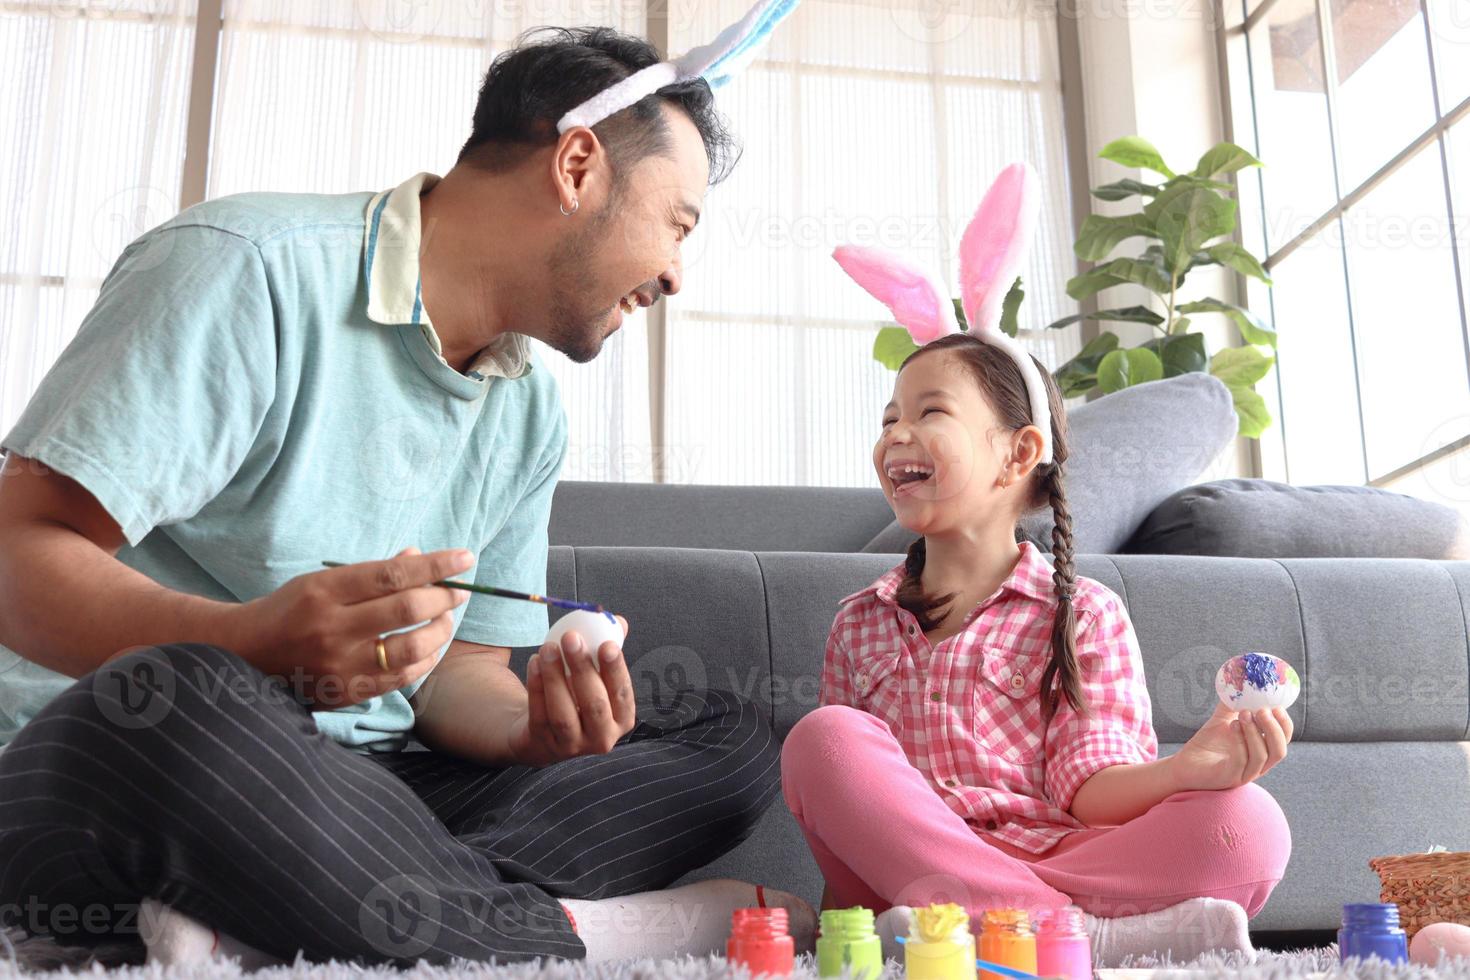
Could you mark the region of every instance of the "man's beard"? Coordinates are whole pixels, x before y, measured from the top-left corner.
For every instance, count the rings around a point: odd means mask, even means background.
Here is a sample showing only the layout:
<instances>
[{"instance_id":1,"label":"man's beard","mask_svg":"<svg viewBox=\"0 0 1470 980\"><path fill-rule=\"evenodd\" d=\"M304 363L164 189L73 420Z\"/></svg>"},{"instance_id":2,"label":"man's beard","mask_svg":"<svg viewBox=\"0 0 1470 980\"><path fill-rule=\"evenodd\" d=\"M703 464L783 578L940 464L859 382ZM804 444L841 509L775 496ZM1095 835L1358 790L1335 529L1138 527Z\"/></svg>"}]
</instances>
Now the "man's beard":
<instances>
[{"instance_id":1,"label":"man's beard","mask_svg":"<svg viewBox=\"0 0 1470 980\"><path fill-rule=\"evenodd\" d=\"M549 305L546 342L576 363L588 363L602 351L610 310L584 310L578 306L580 299L594 295L595 285L591 266L599 246L607 246L606 231L611 216L621 197L615 185L607 203L599 213L589 216L557 245L548 263L552 287L552 297Z\"/></svg>"}]
</instances>

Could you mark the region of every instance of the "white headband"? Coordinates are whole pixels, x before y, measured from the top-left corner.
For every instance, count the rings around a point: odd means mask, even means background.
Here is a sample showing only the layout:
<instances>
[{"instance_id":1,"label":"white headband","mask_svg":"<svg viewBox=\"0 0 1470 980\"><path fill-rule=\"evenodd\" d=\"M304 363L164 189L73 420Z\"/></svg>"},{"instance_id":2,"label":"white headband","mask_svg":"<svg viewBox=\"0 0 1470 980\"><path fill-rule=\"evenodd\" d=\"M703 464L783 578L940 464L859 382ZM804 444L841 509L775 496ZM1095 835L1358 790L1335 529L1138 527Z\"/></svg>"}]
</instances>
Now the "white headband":
<instances>
[{"instance_id":1,"label":"white headband","mask_svg":"<svg viewBox=\"0 0 1470 980\"><path fill-rule=\"evenodd\" d=\"M591 127L664 87L703 77L713 90L721 87L750 62L778 24L796 8L800 0L759 0L740 21L727 26L711 43L694 48L679 58L646 67L614 84L566 113L557 123L558 132L563 133L576 126Z\"/></svg>"}]
</instances>

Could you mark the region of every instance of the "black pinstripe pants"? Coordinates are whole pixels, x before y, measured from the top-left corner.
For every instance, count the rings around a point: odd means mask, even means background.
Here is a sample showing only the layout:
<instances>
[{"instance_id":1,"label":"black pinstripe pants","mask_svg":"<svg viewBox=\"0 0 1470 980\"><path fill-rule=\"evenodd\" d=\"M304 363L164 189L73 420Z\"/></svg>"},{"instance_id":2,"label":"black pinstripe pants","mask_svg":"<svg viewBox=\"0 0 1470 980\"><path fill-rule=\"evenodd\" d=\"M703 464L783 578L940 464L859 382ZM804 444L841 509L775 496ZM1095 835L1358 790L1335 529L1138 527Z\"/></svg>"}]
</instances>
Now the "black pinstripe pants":
<instances>
[{"instance_id":1,"label":"black pinstripe pants","mask_svg":"<svg viewBox=\"0 0 1470 980\"><path fill-rule=\"evenodd\" d=\"M432 752L354 754L319 733L309 713L283 687L228 651L197 643L136 650L77 682L46 707L0 755L0 907L4 922L72 945L114 942L136 931L139 900L152 897L273 956L384 962L580 957L585 954L556 897L596 899L663 887L744 840L777 792L779 747L764 716L748 701L721 691L687 692L661 707L640 702L638 725L609 753L541 767L486 768Z\"/></svg>"}]
</instances>

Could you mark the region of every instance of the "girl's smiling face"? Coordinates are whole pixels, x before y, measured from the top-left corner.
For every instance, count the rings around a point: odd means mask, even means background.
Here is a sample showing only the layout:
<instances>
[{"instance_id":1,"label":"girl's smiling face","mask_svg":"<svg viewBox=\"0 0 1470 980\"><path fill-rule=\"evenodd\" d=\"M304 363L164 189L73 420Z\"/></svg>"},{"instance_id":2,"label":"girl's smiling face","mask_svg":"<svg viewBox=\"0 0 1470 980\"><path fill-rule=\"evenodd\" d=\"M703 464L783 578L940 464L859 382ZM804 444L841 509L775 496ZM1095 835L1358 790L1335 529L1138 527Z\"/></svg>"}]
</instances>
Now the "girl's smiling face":
<instances>
[{"instance_id":1,"label":"girl's smiling face","mask_svg":"<svg viewBox=\"0 0 1470 980\"><path fill-rule=\"evenodd\" d=\"M1004 427L983 395L976 377L952 351L937 351L914 358L899 372L893 398L882 415L882 431L872 455L881 485L900 525L922 536L955 529L993 512L1001 505L1000 481L1009 444L992 436Z\"/></svg>"}]
</instances>

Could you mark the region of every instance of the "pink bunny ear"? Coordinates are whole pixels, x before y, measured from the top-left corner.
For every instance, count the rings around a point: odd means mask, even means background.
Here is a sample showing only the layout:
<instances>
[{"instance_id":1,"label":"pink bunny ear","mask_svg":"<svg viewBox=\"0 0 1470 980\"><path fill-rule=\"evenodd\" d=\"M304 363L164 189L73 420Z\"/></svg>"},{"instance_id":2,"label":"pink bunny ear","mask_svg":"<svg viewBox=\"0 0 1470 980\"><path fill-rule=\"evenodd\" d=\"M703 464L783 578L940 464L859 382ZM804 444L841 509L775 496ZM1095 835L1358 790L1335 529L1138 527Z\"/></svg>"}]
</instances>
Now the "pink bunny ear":
<instances>
[{"instance_id":1,"label":"pink bunny ear","mask_svg":"<svg viewBox=\"0 0 1470 980\"><path fill-rule=\"evenodd\" d=\"M1023 162L1007 166L991 185L964 234L960 246L960 276L963 305L971 332L995 332L998 328L1003 300L1019 272L1029 247L1039 210L1039 191L1037 178L1029 165Z\"/></svg>"},{"instance_id":2,"label":"pink bunny ear","mask_svg":"<svg viewBox=\"0 0 1470 980\"><path fill-rule=\"evenodd\" d=\"M890 309L898 322L908 330L916 344L922 345L951 333L960 332L952 303L945 291L925 269L897 255L879 248L845 245L834 249L833 257L851 278Z\"/></svg>"}]
</instances>

